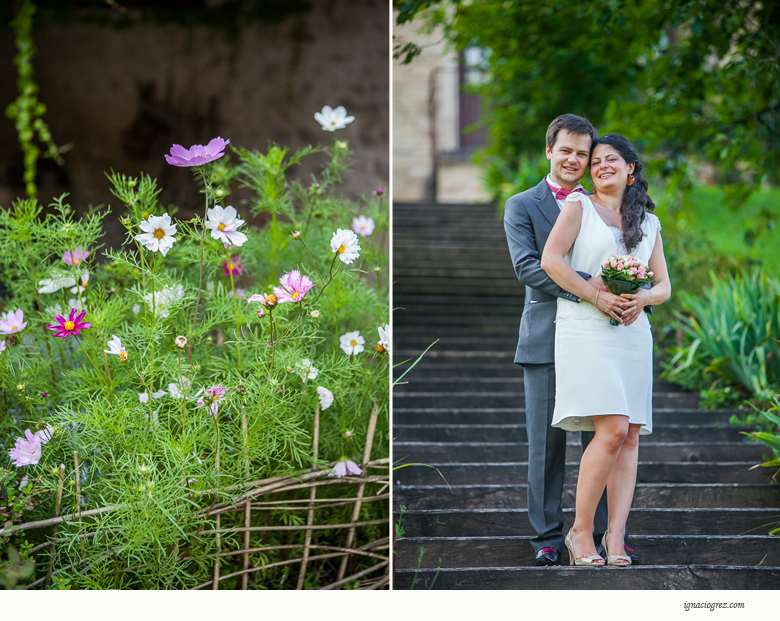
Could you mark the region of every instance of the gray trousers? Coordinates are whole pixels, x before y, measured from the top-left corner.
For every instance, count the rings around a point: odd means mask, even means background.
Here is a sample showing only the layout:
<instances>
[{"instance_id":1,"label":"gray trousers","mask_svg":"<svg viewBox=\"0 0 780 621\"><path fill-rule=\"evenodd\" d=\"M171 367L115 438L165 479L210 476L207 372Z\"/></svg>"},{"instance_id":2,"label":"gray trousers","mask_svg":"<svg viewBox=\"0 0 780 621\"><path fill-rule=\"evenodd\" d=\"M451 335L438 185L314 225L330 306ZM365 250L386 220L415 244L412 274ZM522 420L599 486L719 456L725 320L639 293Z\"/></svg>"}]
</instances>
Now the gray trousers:
<instances>
[{"instance_id":1,"label":"gray trousers","mask_svg":"<svg viewBox=\"0 0 780 621\"><path fill-rule=\"evenodd\" d=\"M546 547L552 547L561 552L564 548L564 520L561 501L563 492L566 448L566 431L551 426L554 410L556 389L554 364L524 364L524 386L526 406L526 423L528 439L528 515L537 536L531 539L531 544L536 552ZM608 526L606 490L598 505L594 519L594 538L599 550L602 554L601 537ZM581 440L583 452L594 436L594 432L581 432Z\"/></svg>"}]
</instances>

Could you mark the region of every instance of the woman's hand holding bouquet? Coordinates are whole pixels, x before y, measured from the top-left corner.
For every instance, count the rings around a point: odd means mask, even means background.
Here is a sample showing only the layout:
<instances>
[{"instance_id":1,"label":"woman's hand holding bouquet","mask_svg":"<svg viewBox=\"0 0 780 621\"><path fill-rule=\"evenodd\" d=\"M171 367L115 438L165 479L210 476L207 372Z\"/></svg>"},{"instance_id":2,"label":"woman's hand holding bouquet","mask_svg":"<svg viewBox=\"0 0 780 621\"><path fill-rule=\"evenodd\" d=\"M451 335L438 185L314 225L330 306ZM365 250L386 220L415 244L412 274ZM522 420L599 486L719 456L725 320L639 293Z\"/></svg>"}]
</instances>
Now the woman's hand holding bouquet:
<instances>
[{"instance_id":1,"label":"woman's hand holding bouquet","mask_svg":"<svg viewBox=\"0 0 780 621\"><path fill-rule=\"evenodd\" d=\"M623 295L632 299L637 299L636 293L645 285L655 283L652 279L653 273L648 267L643 265L635 258L629 255L612 255L602 266L602 279L605 284L614 295ZM620 323L611 317L610 324L616 326ZM637 311L641 309L637 306Z\"/></svg>"}]
</instances>

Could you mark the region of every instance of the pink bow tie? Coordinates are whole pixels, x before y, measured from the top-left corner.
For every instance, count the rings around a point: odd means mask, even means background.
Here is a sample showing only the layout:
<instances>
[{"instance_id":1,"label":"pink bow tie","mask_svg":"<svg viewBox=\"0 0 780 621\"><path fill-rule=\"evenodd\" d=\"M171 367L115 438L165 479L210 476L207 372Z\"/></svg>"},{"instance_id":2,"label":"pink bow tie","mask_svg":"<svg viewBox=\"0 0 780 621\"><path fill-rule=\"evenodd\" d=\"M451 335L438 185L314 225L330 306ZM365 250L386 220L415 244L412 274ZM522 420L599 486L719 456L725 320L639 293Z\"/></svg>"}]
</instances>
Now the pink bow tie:
<instances>
[{"instance_id":1,"label":"pink bow tie","mask_svg":"<svg viewBox=\"0 0 780 621\"><path fill-rule=\"evenodd\" d=\"M555 192L555 196L556 200L565 200L568 195L576 191L578 190L576 190L570 191L564 188L558 188Z\"/></svg>"}]
</instances>

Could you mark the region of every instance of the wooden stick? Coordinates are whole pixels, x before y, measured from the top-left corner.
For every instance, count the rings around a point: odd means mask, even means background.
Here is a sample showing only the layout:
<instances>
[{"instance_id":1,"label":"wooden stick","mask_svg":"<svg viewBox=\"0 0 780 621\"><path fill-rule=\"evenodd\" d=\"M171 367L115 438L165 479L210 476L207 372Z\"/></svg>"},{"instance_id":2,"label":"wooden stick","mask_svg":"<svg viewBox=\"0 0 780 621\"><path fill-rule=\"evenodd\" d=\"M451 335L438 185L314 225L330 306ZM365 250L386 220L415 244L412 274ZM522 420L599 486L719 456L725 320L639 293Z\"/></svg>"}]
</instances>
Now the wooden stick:
<instances>
[{"instance_id":1,"label":"wooden stick","mask_svg":"<svg viewBox=\"0 0 780 621\"><path fill-rule=\"evenodd\" d=\"M283 525L271 526L233 527L223 529L219 531L220 534L243 532L247 530L253 532L276 531L296 531L310 528L314 530L325 530L340 529L352 527L359 527L372 525L385 524L389 523L389 518L380 518L382 519L371 520L360 522L351 522L342 524L310 525L312 526L300 525L287 526ZM203 535L214 534L218 531L212 530L205 530L199 533Z\"/></svg>"},{"instance_id":2,"label":"wooden stick","mask_svg":"<svg viewBox=\"0 0 780 621\"><path fill-rule=\"evenodd\" d=\"M61 504L65 472L65 465L61 463L59 470L59 480L57 490L57 498L55 508L55 517L59 516ZM55 546L53 543L52 547L48 570L44 582L44 586L47 587L51 584L51 577L54 561ZM59 523L55 523L52 535L52 539L56 539Z\"/></svg>"},{"instance_id":3,"label":"wooden stick","mask_svg":"<svg viewBox=\"0 0 780 621\"><path fill-rule=\"evenodd\" d=\"M61 523L75 520L79 516L76 514L68 514L63 516L50 518L38 521L25 523L0 530L0 536L5 535L14 534L18 530L31 530L56 525ZM125 505L114 505L82 512L80 516L83 518L102 514L124 506Z\"/></svg>"},{"instance_id":4,"label":"wooden stick","mask_svg":"<svg viewBox=\"0 0 780 621\"><path fill-rule=\"evenodd\" d=\"M311 541L313 531L307 528L305 538L303 557L299 574L296 590L302 590L308 561ZM316 467L318 455L319 417L319 404L315 409L313 435L313 467ZM313 523L316 492L316 486L311 486L309 508L307 519L307 526L311 526Z\"/></svg>"},{"instance_id":5,"label":"wooden stick","mask_svg":"<svg viewBox=\"0 0 780 621\"><path fill-rule=\"evenodd\" d=\"M370 459L370 457L378 415L378 408L375 406L371 411L362 463L367 463ZM356 502L353 512L352 522L357 522L362 505L362 500L365 489L365 483L361 483L357 494L358 502ZM342 583L350 556L345 556L342 560L339 568L337 584ZM345 548L352 548L355 541L356 528L352 527L348 532Z\"/></svg>"}]
</instances>

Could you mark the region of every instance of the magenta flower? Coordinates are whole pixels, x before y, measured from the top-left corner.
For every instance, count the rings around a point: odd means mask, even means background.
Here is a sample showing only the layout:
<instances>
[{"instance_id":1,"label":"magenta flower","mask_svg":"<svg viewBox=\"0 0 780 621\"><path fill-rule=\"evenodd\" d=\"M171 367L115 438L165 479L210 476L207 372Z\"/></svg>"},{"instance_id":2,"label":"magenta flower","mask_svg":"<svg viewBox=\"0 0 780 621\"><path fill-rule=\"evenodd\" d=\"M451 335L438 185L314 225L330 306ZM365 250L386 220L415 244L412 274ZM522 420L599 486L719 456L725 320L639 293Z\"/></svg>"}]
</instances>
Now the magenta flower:
<instances>
[{"instance_id":1,"label":"magenta flower","mask_svg":"<svg viewBox=\"0 0 780 621\"><path fill-rule=\"evenodd\" d=\"M200 166L220 158L224 155L224 150L230 140L225 141L220 136L211 140L206 146L200 145L194 145L189 149L185 149L181 145L175 144L171 147L170 155L165 154L166 161L172 165L182 167L189 167Z\"/></svg>"},{"instance_id":2,"label":"magenta flower","mask_svg":"<svg viewBox=\"0 0 780 621\"><path fill-rule=\"evenodd\" d=\"M338 461L337 461L330 473L327 475L330 477L336 477L340 478L347 475L360 475L363 471L353 461L349 460L345 457L343 457Z\"/></svg>"},{"instance_id":3,"label":"magenta flower","mask_svg":"<svg viewBox=\"0 0 780 621\"><path fill-rule=\"evenodd\" d=\"M47 329L54 331L56 337L66 338L72 335L78 336L79 332L92 327L90 322L82 321L87 311L83 310L76 316L77 309L71 308L67 319L60 315L55 315L53 318L56 324L47 326Z\"/></svg>"},{"instance_id":4,"label":"magenta flower","mask_svg":"<svg viewBox=\"0 0 780 621\"><path fill-rule=\"evenodd\" d=\"M375 190L375 193L379 196L383 195L384 191L383 188L380 187Z\"/></svg>"},{"instance_id":5,"label":"magenta flower","mask_svg":"<svg viewBox=\"0 0 780 621\"><path fill-rule=\"evenodd\" d=\"M40 437L32 433L30 429L26 429L25 432L26 439L21 437L17 438L14 448L9 450L9 455L13 462L14 466L19 467L38 464L41 456L41 441Z\"/></svg>"},{"instance_id":6,"label":"magenta flower","mask_svg":"<svg viewBox=\"0 0 780 621\"><path fill-rule=\"evenodd\" d=\"M24 329L26 327L27 323L23 321L24 317L24 313L20 308L15 311L8 311L0 320L0 334L5 334L5 335L17 333Z\"/></svg>"},{"instance_id":7,"label":"magenta flower","mask_svg":"<svg viewBox=\"0 0 780 621\"><path fill-rule=\"evenodd\" d=\"M86 251L79 247L72 251L66 251L61 259L67 264L73 266L77 266L90 255L89 251Z\"/></svg>"},{"instance_id":8,"label":"magenta flower","mask_svg":"<svg viewBox=\"0 0 780 621\"><path fill-rule=\"evenodd\" d=\"M238 256L234 256L230 261L225 261L222 265L226 276L243 274L245 271L243 268L244 263L240 261Z\"/></svg>"},{"instance_id":9,"label":"magenta flower","mask_svg":"<svg viewBox=\"0 0 780 621\"><path fill-rule=\"evenodd\" d=\"M280 278L281 287L274 287L274 293L277 297L279 303L294 302L301 302L305 295L314 285L314 284L308 276L303 275L297 270L293 270Z\"/></svg>"},{"instance_id":10,"label":"magenta flower","mask_svg":"<svg viewBox=\"0 0 780 621\"><path fill-rule=\"evenodd\" d=\"M208 405L212 416L216 419L218 412L218 404L219 402L229 390L221 385L219 385L214 387L207 389L202 397L197 402L198 406Z\"/></svg>"}]
</instances>

